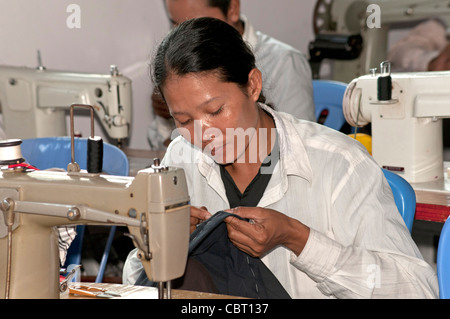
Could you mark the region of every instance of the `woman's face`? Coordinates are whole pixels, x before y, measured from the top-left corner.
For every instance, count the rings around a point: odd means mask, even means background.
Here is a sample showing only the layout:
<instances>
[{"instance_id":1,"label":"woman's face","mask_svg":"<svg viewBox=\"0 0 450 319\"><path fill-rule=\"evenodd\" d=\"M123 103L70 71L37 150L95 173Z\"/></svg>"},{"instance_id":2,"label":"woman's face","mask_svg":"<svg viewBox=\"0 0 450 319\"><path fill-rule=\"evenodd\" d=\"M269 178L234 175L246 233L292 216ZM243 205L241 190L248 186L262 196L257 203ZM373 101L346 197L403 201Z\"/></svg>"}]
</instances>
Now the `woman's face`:
<instances>
[{"instance_id":1,"label":"woman's face","mask_svg":"<svg viewBox=\"0 0 450 319\"><path fill-rule=\"evenodd\" d=\"M222 12L218 7L212 7L208 5L208 1L204 0L203 1L195 0L165 0L165 3L169 17L170 21L174 26L191 19L201 17L210 17L219 19L223 21L228 22L226 18Z\"/></svg>"},{"instance_id":2,"label":"woman's face","mask_svg":"<svg viewBox=\"0 0 450 319\"><path fill-rule=\"evenodd\" d=\"M215 160L219 164L233 163L240 158L246 152L259 126L259 108L256 103L261 91L261 73L256 68L249 73L249 82L247 88L242 88L235 83L223 82L216 72L191 73L183 76L171 75L167 78L162 88L162 92L179 131L182 136Z\"/></svg>"}]
</instances>

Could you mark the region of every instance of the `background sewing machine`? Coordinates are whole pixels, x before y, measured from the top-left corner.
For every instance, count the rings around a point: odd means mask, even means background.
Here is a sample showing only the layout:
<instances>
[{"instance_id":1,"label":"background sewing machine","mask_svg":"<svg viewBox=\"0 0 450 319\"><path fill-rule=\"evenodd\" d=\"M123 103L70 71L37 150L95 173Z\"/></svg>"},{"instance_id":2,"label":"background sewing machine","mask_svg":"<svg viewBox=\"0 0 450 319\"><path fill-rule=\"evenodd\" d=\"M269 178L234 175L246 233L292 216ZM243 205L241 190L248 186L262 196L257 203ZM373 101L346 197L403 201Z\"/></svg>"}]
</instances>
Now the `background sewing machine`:
<instances>
[{"instance_id":1,"label":"background sewing machine","mask_svg":"<svg viewBox=\"0 0 450 319\"><path fill-rule=\"evenodd\" d=\"M119 73L117 67L111 66L110 74L95 74L48 70L39 64L38 68L33 68L6 66L0 66L0 102L4 128L7 137L24 139L28 138L58 136L68 136L66 118L70 105L76 103L94 105L95 114L111 143L120 146L129 135L132 112L131 80Z\"/></svg>"},{"instance_id":2,"label":"background sewing machine","mask_svg":"<svg viewBox=\"0 0 450 319\"><path fill-rule=\"evenodd\" d=\"M118 224L127 226L135 244L149 279L160 283L159 296L162 297L164 283L183 275L186 263L189 239L189 200L184 172L179 169L163 167L156 162L152 167L138 172L135 178L95 174L83 171L56 172L52 171L25 171L21 169L1 169L0 178L0 298L58 298L60 293L59 286L59 258L57 236L54 226L77 224ZM18 154L14 151L0 149L2 155Z\"/></svg>"},{"instance_id":3,"label":"background sewing machine","mask_svg":"<svg viewBox=\"0 0 450 319\"><path fill-rule=\"evenodd\" d=\"M332 79L348 83L353 79L368 73L371 68L377 68L381 61L387 60L388 44L388 32L393 25L401 23L418 21L426 18L439 17L450 25L450 8L447 0L318 0L313 15L313 26L316 39L309 44L310 58L313 74L317 78L319 74L320 63L325 59L333 59ZM373 12L368 9L371 4L379 5L381 23L380 27L368 27L367 19Z\"/></svg>"},{"instance_id":4,"label":"background sewing machine","mask_svg":"<svg viewBox=\"0 0 450 319\"><path fill-rule=\"evenodd\" d=\"M390 74L388 62L381 72L363 76L356 79L349 84L344 95L343 104L344 115L349 124L353 126L362 127L371 122L372 136L372 155L379 165L400 175L412 183L418 183L436 180L443 177L443 151L442 118L450 118L450 71L413 73L396 73Z\"/></svg>"}]
</instances>

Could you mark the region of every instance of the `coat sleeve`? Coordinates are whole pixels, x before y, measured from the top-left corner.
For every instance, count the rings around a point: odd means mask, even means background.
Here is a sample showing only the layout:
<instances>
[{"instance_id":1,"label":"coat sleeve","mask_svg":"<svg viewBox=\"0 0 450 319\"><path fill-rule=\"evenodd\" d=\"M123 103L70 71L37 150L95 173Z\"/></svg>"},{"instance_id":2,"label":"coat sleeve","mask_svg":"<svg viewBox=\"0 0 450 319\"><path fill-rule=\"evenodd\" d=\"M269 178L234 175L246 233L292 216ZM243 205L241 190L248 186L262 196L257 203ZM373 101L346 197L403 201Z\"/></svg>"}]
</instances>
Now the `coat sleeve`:
<instances>
[{"instance_id":1,"label":"coat sleeve","mask_svg":"<svg viewBox=\"0 0 450 319\"><path fill-rule=\"evenodd\" d=\"M331 237L312 229L307 244L299 257L292 255L291 263L314 280L322 293L340 298L437 298L439 294L436 273L423 259L395 205L391 189L382 172L377 166L369 161L360 164L343 174L335 188L332 219L333 229Z\"/></svg>"}]
</instances>

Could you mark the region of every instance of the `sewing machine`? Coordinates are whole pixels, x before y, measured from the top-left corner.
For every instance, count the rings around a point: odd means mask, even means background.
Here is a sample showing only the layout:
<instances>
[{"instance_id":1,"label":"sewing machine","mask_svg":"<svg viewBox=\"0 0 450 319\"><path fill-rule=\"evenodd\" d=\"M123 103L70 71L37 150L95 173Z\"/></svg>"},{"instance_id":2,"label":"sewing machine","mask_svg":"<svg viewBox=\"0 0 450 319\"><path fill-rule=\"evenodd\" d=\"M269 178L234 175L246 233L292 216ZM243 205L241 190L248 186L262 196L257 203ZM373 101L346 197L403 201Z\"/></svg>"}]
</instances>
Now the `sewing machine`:
<instances>
[{"instance_id":1,"label":"sewing machine","mask_svg":"<svg viewBox=\"0 0 450 319\"><path fill-rule=\"evenodd\" d=\"M388 44L388 32L394 24L419 21L427 18L438 17L446 22L450 27L450 8L447 0L319 0L316 4L313 15L313 27L316 39L310 43L310 53L314 72L317 76L320 62L324 59L333 59L333 79L348 83L353 79L368 73L370 69L378 66L380 62L387 60ZM371 14L377 14L370 5L378 5L380 26L368 25L368 17L371 23ZM363 41L352 41L356 36L360 36Z\"/></svg>"},{"instance_id":2,"label":"sewing machine","mask_svg":"<svg viewBox=\"0 0 450 319\"><path fill-rule=\"evenodd\" d=\"M109 137L117 142L119 146L129 135L129 128L132 113L131 80L120 74L116 66L111 66L110 74L95 74L48 70L40 65L36 68L5 66L0 66L0 102L5 132L8 138L18 138L22 139L39 137L60 136L67 136L66 116L69 105L76 103L93 105L98 119Z\"/></svg>"},{"instance_id":3,"label":"sewing machine","mask_svg":"<svg viewBox=\"0 0 450 319\"><path fill-rule=\"evenodd\" d=\"M394 73L390 74L389 63L385 62L380 67L381 71L360 77L352 81L348 86L344 95L343 104L343 109L346 120L351 126L362 127L371 123L372 137L372 155L379 165L398 174L411 183L418 183L436 180L443 177L443 149L442 118L450 118L450 71L436 72L406 73Z\"/></svg>"},{"instance_id":4,"label":"sewing machine","mask_svg":"<svg viewBox=\"0 0 450 319\"><path fill-rule=\"evenodd\" d=\"M187 258L189 238L189 198L183 170L163 167L156 160L152 167L139 171L135 178L103 175L81 171L58 172L52 171L28 171L21 168L9 169L4 167L0 172L0 298L58 298L60 294L59 285L59 259L57 237L54 226L81 224L114 224L127 226L149 279L159 283L159 297L164 295L164 284L183 275ZM17 154L17 151L4 150L0 147L0 155ZM21 140L7 141L7 147L17 143Z\"/></svg>"}]
</instances>

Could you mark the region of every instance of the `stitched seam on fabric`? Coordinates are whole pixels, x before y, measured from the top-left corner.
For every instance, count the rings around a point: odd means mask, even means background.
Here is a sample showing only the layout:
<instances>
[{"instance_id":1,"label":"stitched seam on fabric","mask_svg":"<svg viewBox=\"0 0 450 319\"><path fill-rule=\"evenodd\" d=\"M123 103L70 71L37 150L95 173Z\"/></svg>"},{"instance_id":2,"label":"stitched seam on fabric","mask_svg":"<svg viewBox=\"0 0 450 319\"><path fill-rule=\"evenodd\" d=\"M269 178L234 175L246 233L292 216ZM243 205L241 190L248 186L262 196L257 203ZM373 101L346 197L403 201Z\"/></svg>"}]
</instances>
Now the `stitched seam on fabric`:
<instances>
[{"instance_id":1,"label":"stitched seam on fabric","mask_svg":"<svg viewBox=\"0 0 450 319\"><path fill-rule=\"evenodd\" d=\"M256 280L256 276L253 270L253 269L250 264L248 256L246 256L247 262L250 269L255 280L255 289L257 294L259 295L259 288Z\"/></svg>"}]
</instances>

